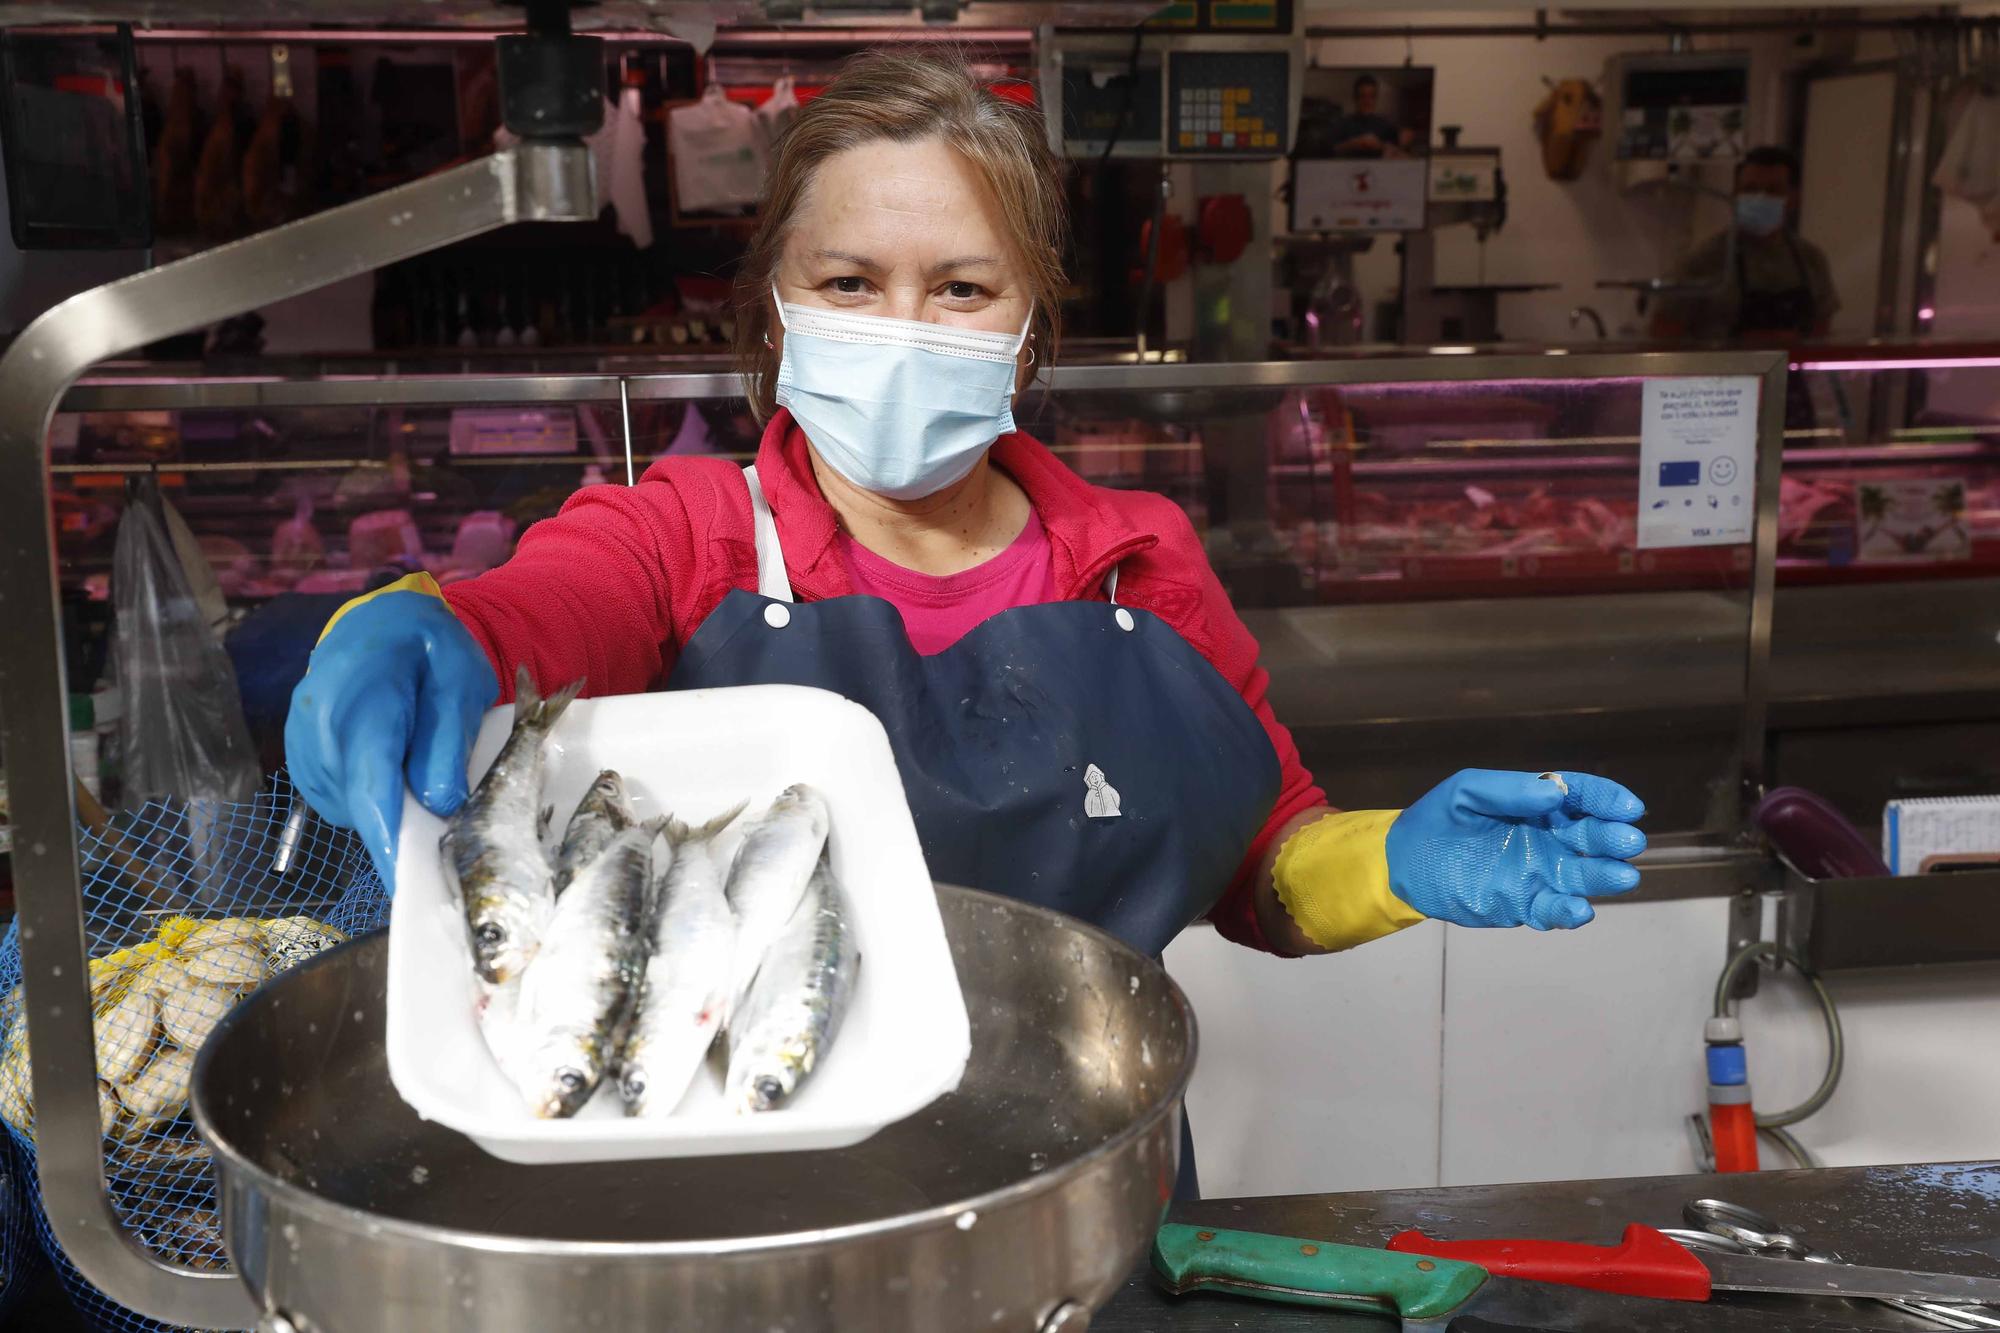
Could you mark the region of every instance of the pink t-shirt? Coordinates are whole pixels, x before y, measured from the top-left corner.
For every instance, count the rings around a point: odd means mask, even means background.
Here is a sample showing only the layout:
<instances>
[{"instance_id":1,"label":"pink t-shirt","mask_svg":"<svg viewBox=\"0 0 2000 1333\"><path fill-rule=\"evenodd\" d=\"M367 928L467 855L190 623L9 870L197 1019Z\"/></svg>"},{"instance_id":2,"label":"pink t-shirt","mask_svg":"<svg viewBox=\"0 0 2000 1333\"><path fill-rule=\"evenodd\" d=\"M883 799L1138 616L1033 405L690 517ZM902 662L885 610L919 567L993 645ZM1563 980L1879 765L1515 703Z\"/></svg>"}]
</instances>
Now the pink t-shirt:
<instances>
[{"instance_id":1,"label":"pink t-shirt","mask_svg":"<svg viewBox=\"0 0 2000 1333\"><path fill-rule=\"evenodd\" d=\"M905 569L866 549L844 532L837 538L855 593L886 599L901 612L911 643L921 655L932 655L949 647L975 626L1003 610L1056 600L1051 547L1040 518L1031 511L1026 527L1007 548L984 563L952 575L933 576Z\"/></svg>"}]
</instances>

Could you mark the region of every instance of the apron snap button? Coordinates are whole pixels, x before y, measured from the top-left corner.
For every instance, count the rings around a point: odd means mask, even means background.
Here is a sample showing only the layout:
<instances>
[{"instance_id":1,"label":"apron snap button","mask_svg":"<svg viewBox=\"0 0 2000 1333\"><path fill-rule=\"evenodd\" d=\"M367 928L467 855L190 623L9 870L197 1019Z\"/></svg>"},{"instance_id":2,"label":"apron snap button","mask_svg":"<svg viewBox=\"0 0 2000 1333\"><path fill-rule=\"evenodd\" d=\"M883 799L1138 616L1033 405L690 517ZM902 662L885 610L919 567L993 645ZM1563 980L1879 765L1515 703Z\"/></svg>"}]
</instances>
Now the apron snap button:
<instances>
[{"instance_id":1,"label":"apron snap button","mask_svg":"<svg viewBox=\"0 0 2000 1333\"><path fill-rule=\"evenodd\" d=\"M771 628L778 629L785 628L790 622L791 614L788 608L781 603L771 603L765 608L764 619Z\"/></svg>"},{"instance_id":2,"label":"apron snap button","mask_svg":"<svg viewBox=\"0 0 2000 1333\"><path fill-rule=\"evenodd\" d=\"M1123 630L1129 632L1135 630L1135 620L1129 610L1121 607L1115 611L1114 618L1119 627Z\"/></svg>"}]
</instances>

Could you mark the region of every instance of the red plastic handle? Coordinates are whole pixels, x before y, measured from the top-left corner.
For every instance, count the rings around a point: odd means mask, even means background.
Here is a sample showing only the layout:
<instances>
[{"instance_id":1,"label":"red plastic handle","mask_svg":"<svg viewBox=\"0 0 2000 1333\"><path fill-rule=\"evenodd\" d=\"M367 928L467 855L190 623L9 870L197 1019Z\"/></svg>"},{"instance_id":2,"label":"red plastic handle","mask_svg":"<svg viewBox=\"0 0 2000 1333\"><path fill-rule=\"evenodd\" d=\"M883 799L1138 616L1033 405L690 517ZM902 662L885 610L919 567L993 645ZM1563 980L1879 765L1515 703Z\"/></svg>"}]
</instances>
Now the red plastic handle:
<instances>
[{"instance_id":1,"label":"red plastic handle","mask_svg":"<svg viewBox=\"0 0 2000 1333\"><path fill-rule=\"evenodd\" d=\"M1435 1240L1414 1229L1399 1233L1388 1242L1389 1250L1461 1261L1477 1265L1497 1275L1632 1296L1699 1302L1708 1300L1712 1284L1708 1269L1693 1252L1653 1228L1635 1224L1628 1226L1619 1245L1607 1247L1579 1243L1515 1239L1460 1241Z\"/></svg>"}]
</instances>

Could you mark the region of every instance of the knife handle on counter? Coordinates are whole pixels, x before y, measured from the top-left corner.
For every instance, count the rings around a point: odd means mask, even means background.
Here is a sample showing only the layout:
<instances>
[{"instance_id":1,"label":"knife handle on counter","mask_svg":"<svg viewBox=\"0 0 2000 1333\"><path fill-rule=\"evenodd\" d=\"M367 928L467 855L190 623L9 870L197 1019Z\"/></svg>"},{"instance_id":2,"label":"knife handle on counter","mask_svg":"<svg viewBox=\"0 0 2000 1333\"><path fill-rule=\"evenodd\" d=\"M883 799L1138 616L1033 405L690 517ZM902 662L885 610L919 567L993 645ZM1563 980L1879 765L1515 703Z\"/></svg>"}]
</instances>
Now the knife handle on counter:
<instances>
[{"instance_id":1,"label":"knife handle on counter","mask_svg":"<svg viewBox=\"0 0 2000 1333\"><path fill-rule=\"evenodd\" d=\"M1409 1319L1439 1318L1458 1308L1484 1285L1487 1274L1477 1267L1436 1258L1273 1235L1223 1230L1169 1223L1159 1228L1153 1252L1153 1264L1164 1284L1177 1294L1206 1289L1298 1304L1394 1311Z\"/></svg>"},{"instance_id":2,"label":"knife handle on counter","mask_svg":"<svg viewBox=\"0 0 2000 1333\"><path fill-rule=\"evenodd\" d=\"M1691 1251L1655 1229L1633 1223L1617 1246L1597 1246L1580 1243L1516 1239L1446 1241L1433 1239L1416 1230L1401 1231L1388 1242L1388 1250L1476 1264L1497 1275L1631 1296L1687 1301L1707 1301L1711 1290L1710 1272Z\"/></svg>"}]
</instances>

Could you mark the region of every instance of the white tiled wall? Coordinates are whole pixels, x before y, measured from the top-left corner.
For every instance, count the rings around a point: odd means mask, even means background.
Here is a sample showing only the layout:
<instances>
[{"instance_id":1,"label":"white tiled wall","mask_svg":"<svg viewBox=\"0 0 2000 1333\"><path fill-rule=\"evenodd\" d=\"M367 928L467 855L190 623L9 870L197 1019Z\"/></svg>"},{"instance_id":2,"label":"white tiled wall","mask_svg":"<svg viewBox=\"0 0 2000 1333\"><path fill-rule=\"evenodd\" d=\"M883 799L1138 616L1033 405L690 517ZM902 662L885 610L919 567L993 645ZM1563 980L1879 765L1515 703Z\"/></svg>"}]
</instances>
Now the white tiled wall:
<instances>
[{"instance_id":1,"label":"white tiled wall","mask_svg":"<svg viewBox=\"0 0 2000 1333\"><path fill-rule=\"evenodd\" d=\"M1168 969L1192 999L1198 1016L1200 1056L1189 1104L1203 1191L1212 1197L1395 1187L1435 1179L1438 1129L1444 926L1426 923L1349 954L1283 961L1230 944L1206 927L1188 931L1165 952Z\"/></svg>"},{"instance_id":2,"label":"white tiled wall","mask_svg":"<svg viewBox=\"0 0 2000 1333\"><path fill-rule=\"evenodd\" d=\"M1673 1173L1693 1168L1683 1118L1704 1104L1702 1033L1718 971L1725 961L1728 900L1713 898L1601 908L1591 925L1573 932L1453 929L1446 944L1441 1184Z\"/></svg>"},{"instance_id":3,"label":"white tiled wall","mask_svg":"<svg viewBox=\"0 0 2000 1333\"><path fill-rule=\"evenodd\" d=\"M1474 931L1431 925L1334 957L1286 962L1240 949L1199 928L1167 950L1167 965L1192 998L1201 1023L1202 1053L1189 1102L1205 1194L1224 1196L1681 1172L1694 1169L1684 1119L1704 1103L1701 1032L1725 950L1726 902L1712 899L1608 907L1582 932ZM1796 1131L1829 1165L2000 1157L2000 1063L1990 1058L2000 1026L2000 966L1846 976L1833 982L1849 1041L1847 1074L1831 1106ZM1783 979L1743 1006L1758 1106L1789 1106L1810 1092L1824 1067L1825 1043L1817 1011L1795 978Z\"/></svg>"}]
</instances>

